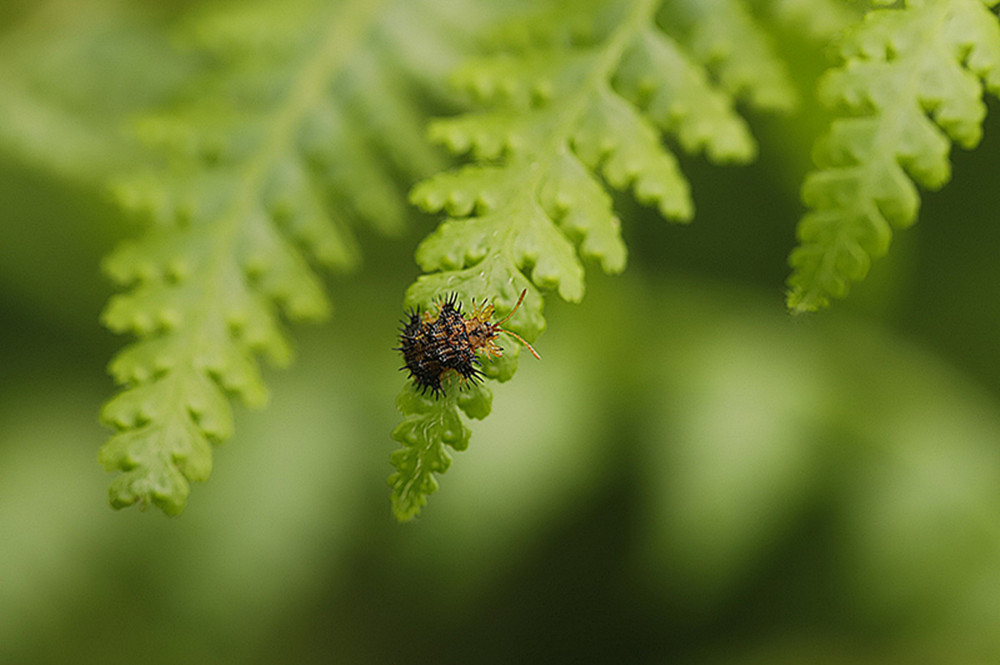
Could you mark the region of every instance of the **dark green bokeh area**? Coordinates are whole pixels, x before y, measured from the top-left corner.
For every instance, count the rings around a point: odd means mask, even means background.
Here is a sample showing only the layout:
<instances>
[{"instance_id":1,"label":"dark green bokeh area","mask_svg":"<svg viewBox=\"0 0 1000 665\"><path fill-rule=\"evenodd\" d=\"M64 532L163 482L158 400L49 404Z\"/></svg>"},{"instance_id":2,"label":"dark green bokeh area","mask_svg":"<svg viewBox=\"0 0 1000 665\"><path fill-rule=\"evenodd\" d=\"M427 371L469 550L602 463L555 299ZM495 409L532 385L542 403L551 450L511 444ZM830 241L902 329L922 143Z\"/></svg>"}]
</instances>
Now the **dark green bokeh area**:
<instances>
[{"instance_id":1,"label":"dark green bokeh area","mask_svg":"<svg viewBox=\"0 0 1000 665\"><path fill-rule=\"evenodd\" d=\"M541 362L523 354L514 380L494 388L494 409L453 463L419 519L401 526L390 516L387 486L400 360L392 351L403 292L416 275L412 249L435 221L415 215L409 233L393 240L363 234L364 264L356 274L327 279L335 314L325 325L293 327L297 360L289 370L265 372L272 399L263 411L236 410L237 435L215 450L212 478L193 487L187 511L178 518L106 505L108 481L95 456L107 435L96 415L115 390L104 366L124 341L99 328L99 311L113 289L99 272L100 257L131 230L104 198L99 168L83 177L92 140L108 149L108 163L130 163L128 143L114 141L129 104L104 97L116 110L101 121L79 99L38 94L32 98L64 113L63 135L80 138L63 162L6 133L0 145L0 663L17 663L622 663L886 665L1000 662L1000 290L997 176L1000 171L1000 125L994 104L980 149L954 155L954 180L941 193L925 193L921 217L846 301L817 316L792 318L783 309L784 260L794 241L797 195L810 147L808 110L789 120L750 117L762 145L758 163L738 170L684 160L699 211L691 227L672 226L623 198L620 205L631 256L625 275L612 278L589 266L587 297L577 306L547 295L548 329L537 342ZM25 50L0 47L0 71L20 71L35 95L55 74L20 68ZM81 3L134 28L113 2ZM0 12L0 28L27 9L16 2ZM128 52L156 53L158 41L134 40ZM144 29L168 19L146 8ZM136 110L161 94L146 88ZM0 77L0 97L17 83Z\"/></svg>"}]
</instances>

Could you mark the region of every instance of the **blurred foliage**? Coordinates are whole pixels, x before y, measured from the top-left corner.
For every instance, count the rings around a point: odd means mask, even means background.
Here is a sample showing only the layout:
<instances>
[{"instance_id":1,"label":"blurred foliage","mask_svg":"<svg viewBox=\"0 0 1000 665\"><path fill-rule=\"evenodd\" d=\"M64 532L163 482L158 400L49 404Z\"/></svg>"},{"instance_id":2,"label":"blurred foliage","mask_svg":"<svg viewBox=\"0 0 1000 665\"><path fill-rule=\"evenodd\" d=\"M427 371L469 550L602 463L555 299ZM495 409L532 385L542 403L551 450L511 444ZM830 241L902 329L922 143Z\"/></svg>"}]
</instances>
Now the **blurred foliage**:
<instances>
[{"instance_id":1,"label":"blurred foliage","mask_svg":"<svg viewBox=\"0 0 1000 665\"><path fill-rule=\"evenodd\" d=\"M797 193L819 117L808 96L809 67L820 61L792 33L781 37L806 107L781 122L750 116L761 150L755 166L724 170L690 158L683 161L698 212L695 225L671 228L625 199L619 201L631 262L623 277L593 277L581 305L551 303L539 349L545 360L522 364L516 380L496 387L492 417L471 423L473 441L430 510L410 525L394 524L385 494L400 361L392 350L402 294L414 276L413 247L431 226L422 220L396 241L359 237L366 263L356 276L330 279L339 312L327 325L297 332L299 364L267 377L273 398L266 411L237 411L237 436L216 451L217 469L182 519L110 511L103 502L107 480L94 460L105 434L93 415L112 388L103 368L117 343L97 322L110 286L98 275L98 259L125 230L96 185L105 170L133 159L117 123L168 92L171 81L141 81L132 94L113 95L119 72L142 71L113 32L182 74L191 64L166 47L168 31L184 5L96 1L0 4L0 230L0 663L330 662L379 663L637 662L789 665L793 664L1000 663L1000 361L995 173L1000 172L1000 126L993 106L978 150L954 155L952 185L923 199L922 217L840 308L816 318L789 318L782 309L784 263L799 210ZM8 114L15 87L57 120L51 136L68 141L65 154ZM80 50L47 71L32 54L54 55L75 43Z\"/></svg>"}]
</instances>

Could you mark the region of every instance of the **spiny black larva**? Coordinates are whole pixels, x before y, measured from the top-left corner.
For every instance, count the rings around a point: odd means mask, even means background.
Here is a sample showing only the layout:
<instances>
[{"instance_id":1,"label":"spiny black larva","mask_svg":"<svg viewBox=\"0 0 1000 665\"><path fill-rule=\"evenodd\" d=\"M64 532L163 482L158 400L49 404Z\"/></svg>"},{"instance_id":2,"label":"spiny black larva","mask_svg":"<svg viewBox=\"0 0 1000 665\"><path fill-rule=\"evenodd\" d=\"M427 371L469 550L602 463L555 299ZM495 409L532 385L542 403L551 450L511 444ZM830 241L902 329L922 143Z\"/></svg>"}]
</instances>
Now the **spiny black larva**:
<instances>
[{"instance_id":1,"label":"spiny black larva","mask_svg":"<svg viewBox=\"0 0 1000 665\"><path fill-rule=\"evenodd\" d=\"M443 393L441 378L448 371L455 371L463 381L482 381L483 374L479 367L481 363L475 352L481 350L489 357L501 357L503 351L494 341L502 331L516 338L539 360L539 355L531 345L517 334L502 328L502 324L511 318L523 301L526 293L526 288L509 314L500 321L490 322L494 309L493 304L485 302L475 308L469 317L463 316L461 304L455 292L441 299L436 315L430 311L410 310L400 330L400 346L394 349L402 352L405 364L400 370L408 370L410 376L423 395L429 388L436 399Z\"/></svg>"}]
</instances>

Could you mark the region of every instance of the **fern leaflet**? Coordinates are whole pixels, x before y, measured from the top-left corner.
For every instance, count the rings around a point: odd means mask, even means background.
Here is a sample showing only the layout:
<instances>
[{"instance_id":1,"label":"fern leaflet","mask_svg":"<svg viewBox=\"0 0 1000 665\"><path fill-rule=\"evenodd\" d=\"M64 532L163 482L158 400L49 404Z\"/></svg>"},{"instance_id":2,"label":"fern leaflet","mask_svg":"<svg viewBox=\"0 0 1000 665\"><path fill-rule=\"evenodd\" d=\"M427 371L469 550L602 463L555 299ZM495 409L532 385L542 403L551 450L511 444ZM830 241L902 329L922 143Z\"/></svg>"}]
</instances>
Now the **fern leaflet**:
<instances>
[{"instance_id":1,"label":"fern leaflet","mask_svg":"<svg viewBox=\"0 0 1000 665\"><path fill-rule=\"evenodd\" d=\"M788 306L794 311L812 311L828 306L831 297L845 298L851 283L865 278L872 261L888 251L893 228L905 228L916 221L920 200L914 181L930 190L943 186L950 178L949 154L952 141L970 149L980 142L986 107L982 99L984 85L993 95L1000 94L1000 26L989 8L996 0L939 0L932 2L909 2L902 8L873 10L844 40L839 50L844 63L826 74L820 85L820 98L846 115L834 121L827 136L816 146L815 158L818 169L807 177L801 194L809 210L798 225L799 246L790 254Z\"/></svg>"},{"instance_id":2,"label":"fern leaflet","mask_svg":"<svg viewBox=\"0 0 1000 665\"><path fill-rule=\"evenodd\" d=\"M741 0L685 0L664 3L661 22L677 32L696 60L706 65L719 81L722 88L758 108L785 110L796 105L797 96L784 65L775 52L769 38L758 26L745 2Z\"/></svg>"},{"instance_id":3,"label":"fern leaflet","mask_svg":"<svg viewBox=\"0 0 1000 665\"><path fill-rule=\"evenodd\" d=\"M725 37L710 42L732 46L724 59L710 49L700 54L689 40L668 34L656 25L661 3L655 0L609 1L591 0L581 3L536 3L531 15L499 31L497 53L468 62L453 75L456 81L483 109L433 123L430 136L456 153L470 153L474 163L432 177L413 188L410 200L425 211L450 215L419 245L415 259L425 273L406 291L406 306L426 308L443 293L457 293L463 302L488 300L496 304L498 317L510 312L521 289L528 289L527 300L507 325L532 343L545 328L540 290L555 290L565 301L576 302L584 296L584 259L594 260L609 274L625 268L627 253L605 184L627 191L671 220L688 221L694 213L688 184L664 138L717 162L748 162L757 152L745 121L733 110L734 95L743 95L765 107L790 104L780 75L777 90L737 73L741 46L748 44L757 62L771 62L746 11L734 22L692 9L688 23L693 33L717 35L720 24ZM437 486L432 474L446 471L450 460L444 446L464 450L470 437L458 411L479 419L490 412L490 390L479 386L467 394L453 383L442 400L420 399L408 384L397 401L405 419L392 435L403 447L393 455L392 501L397 518L412 518ZM485 375L504 382L515 373L520 346L508 342L503 358L483 361ZM707 66L717 67L722 85L714 85ZM742 41L731 41L733 25L739 28ZM744 10L739 1L728 5Z\"/></svg>"}]
</instances>

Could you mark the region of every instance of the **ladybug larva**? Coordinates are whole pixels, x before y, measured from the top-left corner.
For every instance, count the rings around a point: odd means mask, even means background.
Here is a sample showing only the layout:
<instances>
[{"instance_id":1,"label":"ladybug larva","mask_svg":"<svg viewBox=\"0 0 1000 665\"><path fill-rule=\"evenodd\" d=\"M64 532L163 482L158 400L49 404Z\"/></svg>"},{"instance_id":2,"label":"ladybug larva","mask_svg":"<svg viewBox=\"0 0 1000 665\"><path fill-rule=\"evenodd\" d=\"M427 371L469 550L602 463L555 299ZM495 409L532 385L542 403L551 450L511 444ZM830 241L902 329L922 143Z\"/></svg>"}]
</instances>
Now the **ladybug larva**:
<instances>
[{"instance_id":1,"label":"ladybug larva","mask_svg":"<svg viewBox=\"0 0 1000 665\"><path fill-rule=\"evenodd\" d=\"M482 350L487 357L501 357L502 349L494 342L500 333L504 332L519 340L537 359L541 357L530 344L518 335L501 327L517 310L522 303L526 293L526 288L509 314L498 322L490 322L494 309L493 304L485 302L475 308L468 317L464 316L457 294L453 293L441 299L436 314L431 311L421 313L419 309L410 311L400 330L400 346L395 348L402 353L406 365L399 370L408 370L416 386L424 394L429 388L435 398L444 393L441 383L442 376L450 371L457 373L462 381L479 382L483 377L477 352Z\"/></svg>"}]
</instances>

